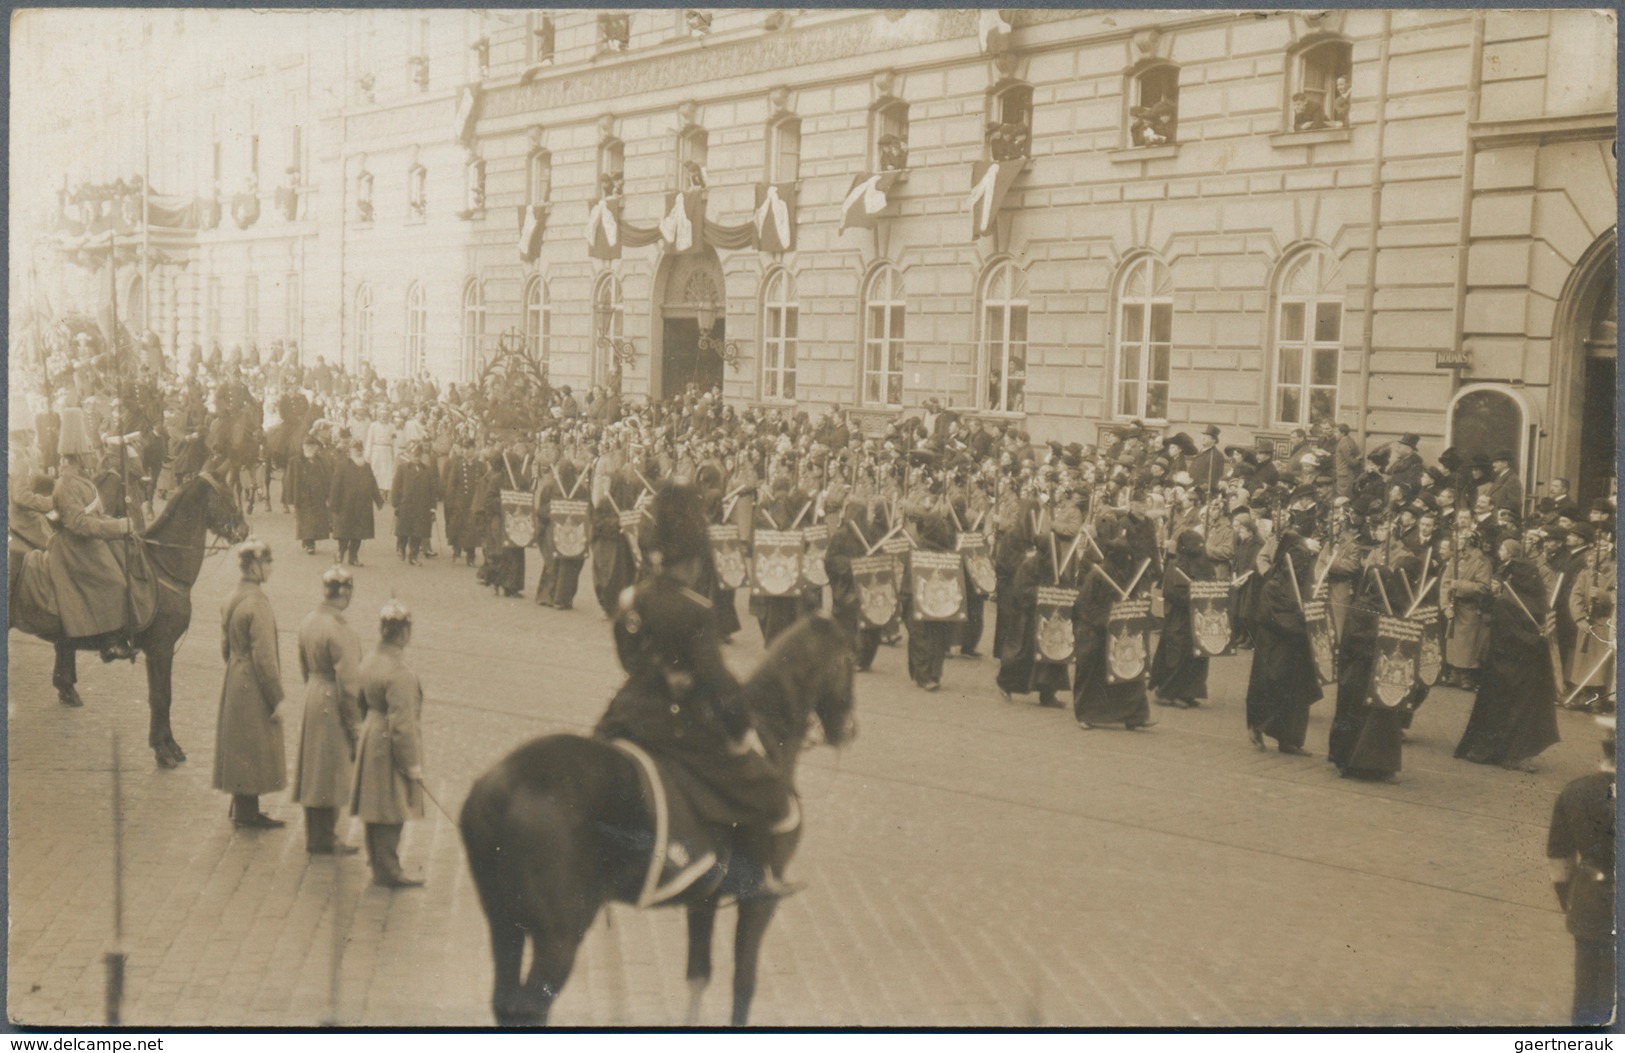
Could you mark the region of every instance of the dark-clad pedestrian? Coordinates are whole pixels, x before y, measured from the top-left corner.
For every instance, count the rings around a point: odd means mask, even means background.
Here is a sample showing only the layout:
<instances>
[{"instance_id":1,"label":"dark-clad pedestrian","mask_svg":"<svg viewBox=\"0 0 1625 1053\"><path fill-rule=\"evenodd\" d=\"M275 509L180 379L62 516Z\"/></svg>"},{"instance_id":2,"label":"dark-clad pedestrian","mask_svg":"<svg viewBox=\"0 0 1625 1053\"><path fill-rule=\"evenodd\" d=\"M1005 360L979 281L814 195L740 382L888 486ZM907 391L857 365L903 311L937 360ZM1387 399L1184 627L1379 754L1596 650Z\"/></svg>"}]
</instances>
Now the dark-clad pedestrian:
<instances>
[{"instance_id":1,"label":"dark-clad pedestrian","mask_svg":"<svg viewBox=\"0 0 1625 1053\"><path fill-rule=\"evenodd\" d=\"M852 561L865 556L867 548L862 538L873 536L867 508L861 501L843 499L840 504L826 499L826 512L830 513L831 537L824 557L831 595L831 616L846 634L854 656L854 668L860 672L869 669L879 648L881 631L863 626L861 615L862 598L852 570Z\"/></svg>"},{"instance_id":2,"label":"dark-clad pedestrian","mask_svg":"<svg viewBox=\"0 0 1625 1053\"><path fill-rule=\"evenodd\" d=\"M1194 530L1184 530L1177 538L1175 552L1163 580L1164 618L1162 630L1151 668L1149 686L1159 704L1195 708L1207 695L1209 659L1196 648L1191 602L1192 582L1213 582L1217 577L1213 564L1206 554L1202 535Z\"/></svg>"},{"instance_id":3,"label":"dark-clad pedestrian","mask_svg":"<svg viewBox=\"0 0 1625 1053\"><path fill-rule=\"evenodd\" d=\"M364 717L351 794L351 811L365 824L367 852L375 885L394 888L421 887L425 882L405 877L399 859L399 845L406 820L423 818L423 746L420 724L423 693L417 676L405 665L404 652L412 637L411 612L398 600L390 600L380 612L380 644L361 662L359 707Z\"/></svg>"},{"instance_id":4,"label":"dark-clad pedestrian","mask_svg":"<svg viewBox=\"0 0 1625 1053\"><path fill-rule=\"evenodd\" d=\"M1323 697L1309 639L1301 600L1311 594L1314 558L1300 537L1289 531L1279 537L1274 559L1264 576L1255 597L1251 621L1254 651L1246 698L1246 717L1249 736L1257 749L1266 749L1264 738L1274 738L1281 754L1309 756L1303 746L1307 731L1309 707Z\"/></svg>"},{"instance_id":5,"label":"dark-clad pedestrian","mask_svg":"<svg viewBox=\"0 0 1625 1053\"><path fill-rule=\"evenodd\" d=\"M447 463L443 480L444 502L447 542L452 551L452 559L464 558L468 567L475 564L475 552L480 542L476 524L474 502L485 468L465 438L458 438Z\"/></svg>"},{"instance_id":6,"label":"dark-clad pedestrian","mask_svg":"<svg viewBox=\"0 0 1625 1053\"><path fill-rule=\"evenodd\" d=\"M389 496L395 512L394 530L399 558L417 566L419 556L429 543L433 528L433 516L439 490L437 477L424 463L423 448L419 443L408 447L396 468Z\"/></svg>"},{"instance_id":7,"label":"dark-clad pedestrian","mask_svg":"<svg viewBox=\"0 0 1625 1053\"><path fill-rule=\"evenodd\" d=\"M1371 687L1378 657L1377 639L1379 620L1385 610L1383 595L1403 595L1400 570L1374 566L1363 574L1363 585L1345 616L1344 630L1338 653L1336 707L1329 736L1328 757L1343 777L1371 780L1391 780L1401 769L1403 729L1407 714L1404 704L1390 708L1371 701Z\"/></svg>"},{"instance_id":8,"label":"dark-clad pedestrian","mask_svg":"<svg viewBox=\"0 0 1625 1053\"><path fill-rule=\"evenodd\" d=\"M362 652L360 640L343 617L353 597L353 578L340 564L333 564L322 576L324 601L301 622L298 632L300 664L306 690L292 796L305 810L307 852L311 854L353 854L359 849L339 842L337 834L338 811L347 804L361 721L358 701Z\"/></svg>"},{"instance_id":9,"label":"dark-clad pedestrian","mask_svg":"<svg viewBox=\"0 0 1625 1053\"><path fill-rule=\"evenodd\" d=\"M1494 600L1489 613L1490 643L1474 706L1454 756L1479 764L1497 764L1510 769L1534 772L1533 758L1558 740L1555 707L1556 688L1548 641L1542 631L1548 610L1547 593L1534 563L1524 557L1521 543L1505 539L1498 548L1502 579L1493 584Z\"/></svg>"},{"instance_id":10,"label":"dark-clad pedestrian","mask_svg":"<svg viewBox=\"0 0 1625 1053\"><path fill-rule=\"evenodd\" d=\"M260 587L270 576L273 558L268 544L252 537L237 547L241 581L222 609L222 654L227 666L220 702L212 787L232 796L231 818L238 828L275 828L286 824L261 812L258 797L284 789L287 783L283 724L279 710L283 697L276 620L270 602Z\"/></svg>"},{"instance_id":11,"label":"dark-clad pedestrian","mask_svg":"<svg viewBox=\"0 0 1625 1053\"><path fill-rule=\"evenodd\" d=\"M290 455L284 483L284 492L291 498L295 512L295 535L306 553L315 553L317 542L332 536L332 517L329 503L333 470L331 461L314 436L306 435L299 450Z\"/></svg>"},{"instance_id":12,"label":"dark-clad pedestrian","mask_svg":"<svg viewBox=\"0 0 1625 1053\"><path fill-rule=\"evenodd\" d=\"M1612 714L1597 718L1603 733L1601 770L1569 782L1555 802L1549 829L1547 853L1552 881L1575 945L1574 988L1572 1023L1578 1027L1593 1027L1613 1022L1617 995L1615 949L1615 824L1616 820L1615 777L1616 719Z\"/></svg>"},{"instance_id":13,"label":"dark-clad pedestrian","mask_svg":"<svg viewBox=\"0 0 1625 1053\"><path fill-rule=\"evenodd\" d=\"M328 502L333 512L333 533L339 544L334 561L347 561L350 566L362 566L359 555L361 541L375 537L374 510L383 506L384 498L378 487L372 467L365 457L363 443L357 439L350 444L349 457L335 467Z\"/></svg>"},{"instance_id":14,"label":"dark-clad pedestrian","mask_svg":"<svg viewBox=\"0 0 1625 1053\"><path fill-rule=\"evenodd\" d=\"M951 640L961 628L960 623L927 619L914 601L912 554L906 566L901 594L908 630L907 657L910 676L914 683L927 691L937 691L940 687L944 665ZM916 527L916 551L942 553L953 552L954 530L944 506L920 511Z\"/></svg>"},{"instance_id":15,"label":"dark-clad pedestrian","mask_svg":"<svg viewBox=\"0 0 1625 1053\"><path fill-rule=\"evenodd\" d=\"M1072 613L1074 631L1075 663L1073 686L1073 712L1078 725L1086 730L1119 723L1127 730L1138 730L1156 725L1150 715L1144 670L1136 677L1113 683L1107 678L1112 640L1109 626L1113 605L1120 600L1149 596L1151 569L1127 535L1121 532L1114 536L1103 535L1099 542L1105 559L1079 581L1079 589Z\"/></svg>"},{"instance_id":16,"label":"dark-clad pedestrian","mask_svg":"<svg viewBox=\"0 0 1625 1053\"><path fill-rule=\"evenodd\" d=\"M1040 707L1065 708L1057 693L1071 689L1069 666L1061 662L1041 661L1038 646L1038 591L1041 587L1058 584L1048 533L1034 541L1031 517L1024 517L1011 527L1008 543L1002 550L1007 559L1016 552L1024 553L1008 584L1000 584L1000 617L1005 624L999 657L1001 665L994 681L1002 697L1009 702L1014 695L1038 692ZM1076 585L1075 568L1069 568L1064 580L1067 585Z\"/></svg>"}]
</instances>

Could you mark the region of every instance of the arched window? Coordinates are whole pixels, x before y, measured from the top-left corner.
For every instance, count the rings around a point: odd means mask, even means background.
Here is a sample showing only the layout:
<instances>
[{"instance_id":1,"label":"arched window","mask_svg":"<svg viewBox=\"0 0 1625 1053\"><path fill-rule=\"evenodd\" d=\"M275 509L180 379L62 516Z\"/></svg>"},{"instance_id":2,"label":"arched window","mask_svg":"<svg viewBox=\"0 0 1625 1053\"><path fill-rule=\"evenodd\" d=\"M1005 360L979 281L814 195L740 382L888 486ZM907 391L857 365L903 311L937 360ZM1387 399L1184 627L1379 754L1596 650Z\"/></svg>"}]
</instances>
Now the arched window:
<instances>
[{"instance_id":1,"label":"arched window","mask_svg":"<svg viewBox=\"0 0 1625 1053\"><path fill-rule=\"evenodd\" d=\"M905 306L903 281L900 272L890 264L884 264L875 270L866 284L864 295L865 310L862 397L864 404L898 406L902 403Z\"/></svg>"},{"instance_id":2,"label":"arched window","mask_svg":"<svg viewBox=\"0 0 1625 1053\"><path fill-rule=\"evenodd\" d=\"M1338 402L1338 386L1343 335L1343 301L1339 268L1328 251L1316 248L1292 257L1280 271L1277 290L1272 418L1280 426L1303 426L1335 420Z\"/></svg>"},{"instance_id":3,"label":"arched window","mask_svg":"<svg viewBox=\"0 0 1625 1053\"><path fill-rule=\"evenodd\" d=\"M871 113L871 133L870 137L871 171L905 170L908 162L909 104L901 99L888 98L875 106Z\"/></svg>"},{"instance_id":4,"label":"arched window","mask_svg":"<svg viewBox=\"0 0 1625 1053\"><path fill-rule=\"evenodd\" d=\"M799 164L801 144L801 121L797 116L787 114L779 117L769 125L767 136L767 152L765 168L766 183L793 183L799 179Z\"/></svg>"},{"instance_id":5,"label":"arched window","mask_svg":"<svg viewBox=\"0 0 1625 1053\"><path fill-rule=\"evenodd\" d=\"M1294 130L1312 130L1333 127L1347 127L1349 123L1350 86L1352 77L1352 45L1343 39L1332 38L1311 44L1298 52L1292 64L1293 92L1291 99L1290 127Z\"/></svg>"},{"instance_id":6,"label":"arched window","mask_svg":"<svg viewBox=\"0 0 1625 1053\"><path fill-rule=\"evenodd\" d=\"M463 300L463 375L465 379L473 378L479 371L483 359L486 316L486 310L483 286L478 280L470 280L465 288Z\"/></svg>"},{"instance_id":7,"label":"arched window","mask_svg":"<svg viewBox=\"0 0 1625 1053\"><path fill-rule=\"evenodd\" d=\"M546 361L549 353L550 335L550 320L546 284L539 275L532 278L526 286L525 299L525 334L527 350L537 361Z\"/></svg>"},{"instance_id":8,"label":"arched window","mask_svg":"<svg viewBox=\"0 0 1625 1053\"><path fill-rule=\"evenodd\" d=\"M598 279L593 298L594 330L593 380L599 383L614 367L616 350L624 337L624 316L620 283L612 273L606 272Z\"/></svg>"},{"instance_id":9,"label":"arched window","mask_svg":"<svg viewBox=\"0 0 1625 1053\"><path fill-rule=\"evenodd\" d=\"M375 327L373 295L370 286L363 284L357 291L355 301L355 357L354 364L358 366L362 362L371 362L372 358Z\"/></svg>"},{"instance_id":10,"label":"arched window","mask_svg":"<svg viewBox=\"0 0 1625 1053\"><path fill-rule=\"evenodd\" d=\"M796 393L796 358L798 335L798 307L792 278L786 270L776 269L770 273L764 284L762 302L762 345L760 398L794 400Z\"/></svg>"},{"instance_id":11,"label":"arched window","mask_svg":"<svg viewBox=\"0 0 1625 1053\"><path fill-rule=\"evenodd\" d=\"M1168 268L1153 256L1142 256L1131 263L1124 272L1119 288L1114 414L1118 418L1167 419L1173 300L1173 283Z\"/></svg>"},{"instance_id":12,"label":"arched window","mask_svg":"<svg viewBox=\"0 0 1625 1053\"><path fill-rule=\"evenodd\" d=\"M985 382L985 408L999 412L1023 412L1027 361L1028 296L1025 274L1013 261L1005 261L995 265L988 273L981 290L982 307L980 313L982 359Z\"/></svg>"},{"instance_id":13,"label":"arched window","mask_svg":"<svg viewBox=\"0 0 1625 1053\"><path fill-rule=\"evenodd\" d=\"M1131 75L1129 89L1129 137L1132 146L1157 146L1177 141L1179 82L1179 68L1171 63L1157 62L1140 69Z\"/></svg>"},{"instance_id":14,"label":"arched window","mask_svg":"<svg viewBox=\"0 0 1625 1053\"><path fill-rule=\"evenodd\" d=\"M428 332L428 319L426 294L421 283L414 283L409 289L407 297L407 313L406 340L403 375L414 378L424 366L426 359Z\"/></svg>"}]
</instances>

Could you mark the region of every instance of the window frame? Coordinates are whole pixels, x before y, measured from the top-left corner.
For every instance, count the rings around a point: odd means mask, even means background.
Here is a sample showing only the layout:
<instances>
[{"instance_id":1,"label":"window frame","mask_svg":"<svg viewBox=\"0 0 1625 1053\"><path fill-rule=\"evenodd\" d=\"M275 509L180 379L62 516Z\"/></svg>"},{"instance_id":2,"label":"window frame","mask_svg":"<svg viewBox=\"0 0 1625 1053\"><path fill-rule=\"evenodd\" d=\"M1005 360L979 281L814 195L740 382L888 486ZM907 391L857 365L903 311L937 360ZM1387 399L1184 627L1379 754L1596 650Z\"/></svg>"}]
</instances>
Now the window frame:
<instances>
[{"instance_id":1,"label":"window frame","mask_svg":"<svg viewBox=\"0 0 1625 1053\"><path fill-rule=\"evenodd\" d=\"M376 322L373 293L370 284L362 283L357 290L355 297L356 341L355 347L356 355L355 362L358 367L361 362L371 362L376 329Z\"/></svg>"},{"instance_id":2,"label":"window frame","mask_svg":"<svg viewBox=\"0 0 1625 1053\"><path fill-rule=\"evenodd\" d=\"M1313 246L1293 253L1284 260L1274 280L1272 321L1268 418L1274 427L1285 429L1300 427L1307 429L1318 422L1311 416L1315 391L1331 391L1331 406L1326 421L1335 422L1340 408L1342 365L1347 309L1346 294L1329 289L1341 269L1327 247ZM1337 333L1335 340L1321 340L1316 333L1322 305L1336 304ZM1331 384L1313 382L1316 353L1329 351L1334 357ZM1291 341L1284 337L1287 306L1302 305L1301 336ZM1287 418L1281 411L1281 393L1294 385L1298 390L1298 418ZM1293 385L1283 380L1283 350L1296 348L1298 381ZM1309 268L1309 292L1303 293L1288 292L1287 286L1304 268Z\"/></svg>"},{"instance_id":3,"label":"window frame","mask_svg":"<svg viewBox=\"0 0 1625 1053\"><path fill-rule=\"evenodd\" d=\"M428 307L426 291L421 281L415 281L409 286L406 299L407 324L404 351L404 376L415 377L425 366L428 338Z\"/></svg>"},{"instance_id":4,"label":"window frame","mask_svg":"<svg viewBox=\"0 0 1625 1053\"><path fill-rule=\"evenodd\" d=\"M859 402L863 405L890 409L901 408L906 378L906 291L902 272L895 264L885 261L876 266L866 278L864 284L859 373ZM877 336L871 331L872 312L877 306L882 308L883 332ZM870 397L870 378L878 378L880 396ZM889 385L895 376L897 384L897 399L891 400ZM871 351L876 352L876 368L870 368ZM896 319L904 323L893 331ZM886 289L879 289L884 278Z\"/></svg>"},{"instance_id":5,"label":"window frame","mask_svg":"<svg viewBox=\"0 0 1625 1053\"><path fill-rule=\"evenodd\" d=\"M530 206L547 206L550 202L552 183L551 152L544 148L538 146L527 155L526 166L526 200Z\"/></svg>"},{"instance_id":6,"label":"window frame","mask_svg":"<svg viewBox=\"0 0 1625 1053\"><path fill-rule=\"evenodd\" d=\"M594 283L592 300L592 340L593 384L602 383L612 369L614 352L611 348L608 362L598 343L607 335L617 343L625 338L625 315L623 294L620 281L613 271L605 270Z\"/></svg>"},{"instance_id":7,"label":"window frame","mask_svg":"<svg viewBox=\"0 0 1625 1053\"><path fill-rule=\"evenodd\" d=\"M1030 158L1035 107L1034 86L1022 80L1004 80L987 93L985 105L986 114L985 123L989 128L1010 123L1012 103L1023 103L1017 114L1023 119L1027 132L1027 146L1021 157ZM984 137L984 160L992 160L992 135L987 133Z\"/></svg>"},{"instance_id":8,"label":"window frame","mask_svg":"<svg viewBox=\"0 0 1625 1053\"><path fill-rule=\"evenodd\" d=\"M1124 92L1127 101L1124 129L1127 148L1144 148L1148 146L1173 146L1180 142L1180 125L1179 108L1181 67L1177 63L1164 59L1150 59L1133 68L1128 75L1128 90ZM1133 108L1156 104L1147 102L1145 92L1148 79L1164 74L1170 78L1171 92L1174 113L1168 141L1161 144L1145 144L1135 142L1133 134ZM1156 101L1169 97L1166 91Z\"/></svg>"},{"instance_id":9,"label":"window frame","mask_svg":"<svg viewBox=\"0 0 1625 1053\"><path fill-rule=\"evenodd\" d=\"M786 112L771 119L768 124L764 164L764 182L775 184L798 183L800 176L801 142L801 117ZM785 141L793 138L794 147L789 174L785 173Z\"/></svg>"},{"instance_id":10,"label":"window frame","mask_svg":"<svg viewBox=\"0 0 1625 1053\"><path fill-rule=\"evenodd\" d=\"M462 363L465 379L473 379L479 371L486 331L487 317L487 303L483 283L477 278L471 278L465 284L462 301Z\"/></svg>"},{"instance_id":11,"label":"window frame","mask_svg":"<svg viewBox=\"0 0 1625 1053\"><path fill-rule=\"evenodd\" d=\"M758 376L758 398L763 401L792 403L797 399L795 394L799 337L799 301L796 295L794 277L786 268L777 267L769 271L762 284L760 324L762 354ZM777 335L772 335L773 327L769 324L776 311L778 320Z\"/></svg>"},{"instance_id":12,"label":"window frame","mask_svg":"<svg viewBox=\"0 0 1625 1053\"><path fill-rule=\"evenodd\" d=\"M532 276L526 283L524 291L524 334L526 349L537 362L545 362L549 360L551 337L551 316L547 285L541 274Z\"/></svg>"},{"instance_id":13,"label":"window frame","mask_svg":"<svg viewBox=\"0 0 1625 1053\"><path fill-rule=\"evenodd\" d=\"M1171 269L1155 254L1144 253L1134 257L1125 265L1117 283L1113 316L1115 323L1110 396L1111 420L1139 420L1166 424L1171 398L1171 371L1173 345L1174 289ZM1167 307L1168 328L1166 341L1155 340L1155 315L1157 307ZM1157 415L1150 413L1151 389L1159 385L1163 390L1163 414ZM1128 338L1129 316L1132 309L1140 310L1138 342L1131 344ZM1144 272L1146 293L1142 296L1130 296L1128 289L1137 272ZM1165 371L1160 379L1152 376L1156 348L1164 348ZM1132 409L1124 410L1122 395L1126 385L1133 385L1136 392ZM1128 378L1125 366L1126 356L1132 349L1135 353L1135 375ZM1159 275L1167 278L1165 283L1158 280ZM1159 291L1165 286L1167 290L1165 295Z\"/></svg>"},{"instance_id":14,"label":"window frame","mask_svg":"<svg viewBox=\"0 0 1625 1053\"><path fill-rule=\"evenodd\" d=\"M1025 391L1031 344L1028 326L1030 322L1030 301L1027 295L1027 275L1014 259L1007 258L994 262L988 269L978 290L978 405L985 412L1015 415L1025 415ZM1011 338L1013 316L1019 307L1022 320L1020 344L1023 367L1019 378L1020 390L1016 395L1020 405L1012 408L1010 358L1015 342ZM1002 307L998 348L999 379L1000 388L997 399L992 398L992 370L995 363L994 336L990 330L989 307ZM996 301L989 296L1000 279L1004 279L1004 297Z\"/></svg>"},{"instance_id":15,"label":"window frame","mask_svg":"<svg viewBox=\"0 0 1625 1053\"><path fill-rule=\"evenodd\" d=\"M1326 35L1301 42L1291 54L1290 75L1285 106L1286 115L1285 130L1289 132L1351 128L1352 120L1333 121L1329 103L1334 92L1336 79L1340 74L1348 77L1352 90L1353 76L1353 43L1340 35ZM1325 124L1325 129L1296 129L1291 97L1299 92L1314 96L1319 104ZM1322 57L1335 54L1334 58L1326 61ZM1311 72L1317 73L1312 83ZM1313 70L1311 65L1325 68Z\"/></svg>"},{"instance_id":16,"label":"window frame","mask_svg":"<svg viewBox=\"0 0 1625 1053\"><path fill-rule=\"evenodd\" d=\"M408 209L410 217L425 218L427 213L427 168L421 164L414 164L408 170Z\"/></svg>"},{"instance_id":17,"label":"window frame","mask_svg":"<svg viewBox=\"0 0 1625 1053\"><path fill-rule=\"evenodd\" d=\"M869 161L869 171L873 173L882 171L880 139L887 134L897 134L906 145L909 139L910 119L910 105L906 100L893 96L889 96L874 103L871 109L868 141ZM906 163L900 168L891 170L906 172L910 166Z\"/></svg>"},{"instance_id":18,"label":"window frame","mask_svg":"<svg viewBox=\"0 0 1625 1053\"><path fill-rule=\"evenodd\" d=\"M696 124L687 127L677 133L674 155L675 159L673 182L673 189L680 191L688 189L683 178L686 164L691 161L696 162L702 170L709 170L709 133L704 127Z\"/></svg>"}]
</instances>

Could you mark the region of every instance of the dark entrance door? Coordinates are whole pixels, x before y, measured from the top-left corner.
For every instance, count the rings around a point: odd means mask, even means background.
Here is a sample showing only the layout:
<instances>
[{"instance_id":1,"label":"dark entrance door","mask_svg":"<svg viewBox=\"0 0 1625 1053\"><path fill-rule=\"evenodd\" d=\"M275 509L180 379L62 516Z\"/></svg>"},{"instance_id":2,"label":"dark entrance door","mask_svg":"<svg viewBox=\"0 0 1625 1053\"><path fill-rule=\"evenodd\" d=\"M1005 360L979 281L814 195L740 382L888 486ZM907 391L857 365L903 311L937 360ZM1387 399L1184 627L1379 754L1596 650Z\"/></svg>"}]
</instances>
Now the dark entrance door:
<instances>
[{"instance_id":1,"label":"dark entrance door","mask_svg":"<svg viewBox=\"0 0 1625 1053\"><path fill-rule=\"evenodd\" d=\"M1580 461L1578 477L1574 482L1574 491L1584 507L1596 499L1610 495L1609 481L1614 473L1616 423L1615 410L1616 359L1598 357L1586 361L1586 382L1581 431Z\"/></svg>"},{"instance_id":2,"label":"dark entrance door","mask_svg":"<svg viewBox=\"0 0 1625 1053\"><path fill-rule=\"evenodd\" d=\"M695 318L664 318L662 386L661 398L668 398L681 394L691 382L702 392L722 385L722 360L715 352L700 349L701 332ZM713 329L712 338L721 341L725 323L719 319Z\"/></svg>"}]
</instances>

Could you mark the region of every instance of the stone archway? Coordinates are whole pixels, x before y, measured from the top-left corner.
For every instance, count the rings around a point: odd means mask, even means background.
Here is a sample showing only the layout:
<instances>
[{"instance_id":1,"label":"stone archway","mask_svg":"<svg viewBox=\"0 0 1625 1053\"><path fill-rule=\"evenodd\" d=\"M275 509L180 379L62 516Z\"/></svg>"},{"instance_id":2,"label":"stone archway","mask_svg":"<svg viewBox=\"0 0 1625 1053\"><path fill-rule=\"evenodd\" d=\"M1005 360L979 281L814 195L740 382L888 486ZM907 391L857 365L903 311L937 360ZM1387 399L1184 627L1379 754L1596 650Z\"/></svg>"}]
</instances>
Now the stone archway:
<instances>
[{"instance_id":1,"label":"stone archway","mask_svg":"<svg viewBox=\"0 0 1625 1053\"><path fill-rule=\"evenodd\" d=\"M726 298L723 271L715 251L707 247L693 252L662 257L653 286L656 297L651 355L651 395L663 399L682 393L691 382L703 391L723 384L723 361L717 354L702 347L702 337L720 341L725 333Z\"/></svg>"},{"instance_id":2,"label":"stone archway","mask_svg":"<svg viewBox=\"0 0 1625 1053\"><path fill-rule=\"evenodd\" d=\"M1567 477L1576 496L1583 503L1608 495L1616 445L1616 417L1617 231L1611 230L1596 240L1576 265L1560 298L1552 347L1552 380L1549 410L1551 423L1551 475Z\"/></svg>"}]
</instances>

